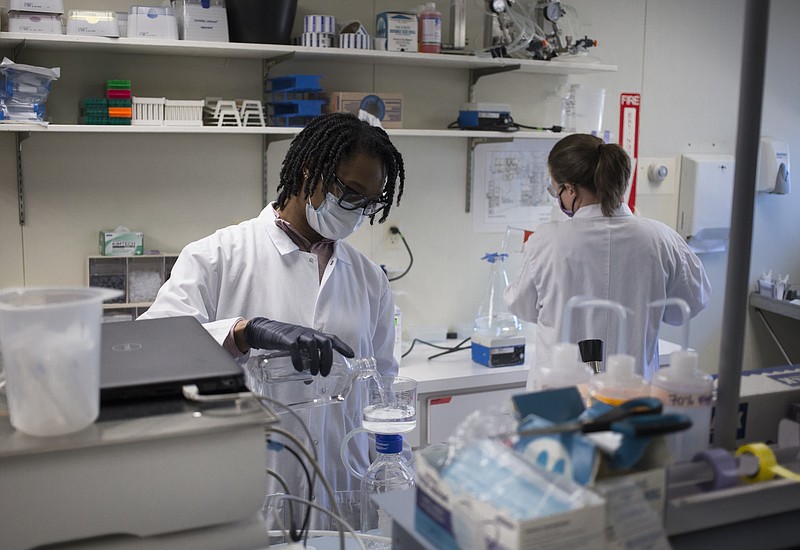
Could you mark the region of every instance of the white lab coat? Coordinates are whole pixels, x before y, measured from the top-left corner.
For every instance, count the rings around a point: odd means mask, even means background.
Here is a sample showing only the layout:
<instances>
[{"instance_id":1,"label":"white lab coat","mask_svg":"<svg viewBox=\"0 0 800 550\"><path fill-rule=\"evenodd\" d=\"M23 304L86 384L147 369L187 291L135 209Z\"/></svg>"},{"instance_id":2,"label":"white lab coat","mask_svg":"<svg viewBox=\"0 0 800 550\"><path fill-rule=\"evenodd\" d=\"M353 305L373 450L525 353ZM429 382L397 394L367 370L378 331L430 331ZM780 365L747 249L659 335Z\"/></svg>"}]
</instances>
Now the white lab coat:
<instances>
[{"instance_id":1,"label":"white lab coat","mask_svg":"<svg viewBox=\"0 0 800 550\"><path fill-rule=\"evenodd\" d=\"M219 230L207 237L186 246L175 263L169 279L161 288L153 305L140 319L189 314L198 319L221 343L237 319L261 316L280 321L305 326L336 335L354 350L356 357L372 356L376 359L378 371L385 375L397 374L397 364L393 356L394 337L394 303L388 279L379 267L346 242L336 241L334 251L320 283L316 254L301 251L283 230L276 225L274 205L268 205L256 218ZM349 499L358 499L359 481L346 472L339 457L339 444L349 431L361 425L360 395L353 390L344 405L332 405L299 411L309 426L322 468L344 507ZM269 465L278 469L298 496L306 498L305 477L296 460L286 451L269 451ZM364 472L370 463L365 434L360 434L349 447L351 463L357 471ZM291 417L282 414L281 425L305 442L307 438ZM327 495L318 483L316 502L329 508ZM276 441L286 441L278 435Z\"/></svg>"},{"instance_id":2,"label":"white lab coat","mask_svg":"<svg viewBox=\"0 0 800 550\"><path fill-rule=\"evenodd\" d=\"M665 298L682 298L689 306L692 318L708 305L711 288L701 262L677 233L661 222L635 216L624 203L610 218L603 215L599 205L582 206L572 219L541 224L525 244L524 263L517 276L505 291L504 297L510 311L525 320L537 323L535 359L537 365L549 365L552 347L562 340L562 320L566 303L572 296L581 295L618 302L628 309L626 352L636 358L637 370L648 379L658 367L658 333L661 321L679 325L682 316L676 307L646 309L648 303ZM572 326L566 340L573 342L589 338L601 338L606 345L606 357L619 352L617 315L606 310L591 311L577 308L572 313Z\"/></svg>"}]
</instances>

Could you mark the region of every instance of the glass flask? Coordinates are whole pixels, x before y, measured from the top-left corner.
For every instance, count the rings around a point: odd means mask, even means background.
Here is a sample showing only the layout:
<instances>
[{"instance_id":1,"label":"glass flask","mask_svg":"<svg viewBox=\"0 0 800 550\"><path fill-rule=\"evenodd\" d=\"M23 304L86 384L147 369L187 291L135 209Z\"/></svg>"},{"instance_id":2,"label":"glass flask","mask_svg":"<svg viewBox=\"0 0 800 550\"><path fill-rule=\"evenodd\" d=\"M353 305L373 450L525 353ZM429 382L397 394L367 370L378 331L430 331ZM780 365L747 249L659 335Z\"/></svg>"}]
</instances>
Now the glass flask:
<instances>
[{"instance_id":1,"label":"glass flask","mask_svg":"<svg viewBox=\"0 0 800 550\"><path fill-rule=\"evenodd\" d=\"M474 322L474 332L481 336L489 338L501 338L518 336L522 329L521 325L517 317L509 312L505 303L503 296L505 289L508 285L508 279L504 263L509 254L503 253L488 253L482 258L491 264L491 272L483 299Z\"/></svg>"}]
</instances>

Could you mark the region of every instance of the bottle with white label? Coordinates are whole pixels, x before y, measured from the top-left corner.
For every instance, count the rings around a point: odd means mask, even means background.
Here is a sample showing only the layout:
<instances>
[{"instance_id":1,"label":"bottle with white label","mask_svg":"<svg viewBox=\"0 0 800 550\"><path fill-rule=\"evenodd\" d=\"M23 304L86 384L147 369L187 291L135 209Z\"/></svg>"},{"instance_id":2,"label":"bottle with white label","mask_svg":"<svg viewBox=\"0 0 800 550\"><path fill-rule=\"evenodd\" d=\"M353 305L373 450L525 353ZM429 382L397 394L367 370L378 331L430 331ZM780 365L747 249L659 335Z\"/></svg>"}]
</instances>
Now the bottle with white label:
<instances>
[{"instance_id":1,"label":"bottle with white label","mask_svg":"<svg viewBox=\"0 0 800 550\"><path fill-rule=\"evenodd\" d=\"M690 429L668 435L667 440L675 461L690 461L696 453L709 449L711 421L711 411L713 395L713 380L711 376L701 371L698 366L698 356L696 352L686 349L671 353L669 366L658 370L654 375L652 381L652 396L658 398L662 401L665 413L679 413L687 416L693 421Z\"/></svg>"}]
</instances>

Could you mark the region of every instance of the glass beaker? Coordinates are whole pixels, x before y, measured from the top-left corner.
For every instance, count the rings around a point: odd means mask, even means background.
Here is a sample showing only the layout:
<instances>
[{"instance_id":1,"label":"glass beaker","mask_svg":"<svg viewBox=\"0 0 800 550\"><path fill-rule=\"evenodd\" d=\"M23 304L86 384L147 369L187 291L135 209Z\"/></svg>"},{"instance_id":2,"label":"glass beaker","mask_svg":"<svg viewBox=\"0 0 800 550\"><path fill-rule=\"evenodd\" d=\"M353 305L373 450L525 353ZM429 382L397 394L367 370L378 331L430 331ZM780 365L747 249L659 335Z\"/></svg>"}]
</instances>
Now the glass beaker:
<instances>
[{"instance_id":1,"label":"glass beaker","mask_svg":"<svg viewBox=\"0 0 800 550\"><path fill-rule=\"evenodd\" d=\"M377 376L366 379L367 393L367 400L362 412L362 426L366 431L377 434L400 434L412 431L416 426L416 411L417 381L410 378L398 376Z\"/></svg>"},{"instance_id":2,"label":"glass beaker","mask_svg":"<svg viewBox=\"0 0 800 550\"><path fill-rule=\"evenodd\" d=\"M99 414L99 403L102 301L120 296L120 291L93 287L29 287L0 290L0 343L7 382L6 391L11 425L20 432L36 436L62 435L78 431L92 424Z\"/></svg>"}]
</instances>

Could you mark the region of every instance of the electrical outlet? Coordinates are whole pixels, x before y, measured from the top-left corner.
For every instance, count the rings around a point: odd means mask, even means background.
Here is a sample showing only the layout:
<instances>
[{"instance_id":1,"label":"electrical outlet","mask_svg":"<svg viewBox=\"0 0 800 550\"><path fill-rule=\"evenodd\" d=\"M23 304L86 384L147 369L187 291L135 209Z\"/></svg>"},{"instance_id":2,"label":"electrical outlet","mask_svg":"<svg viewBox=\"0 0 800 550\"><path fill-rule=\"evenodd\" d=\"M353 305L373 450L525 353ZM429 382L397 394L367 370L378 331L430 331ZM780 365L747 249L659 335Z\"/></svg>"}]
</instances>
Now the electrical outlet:
<instances>
[{"instance_id":1,"label":"electrical outlet","mask_svg":"<svg viewBox=\"0 0 800 550\"><path fill-rule=\"evenodd\" d=\"M385 241L384 245L387 250L392 250L399 249L402 243L402 241L399 233L392 232L392 228L397 228L396 224L391 226L387 227L385 235Z\"/></svg>"}]
</instances>

